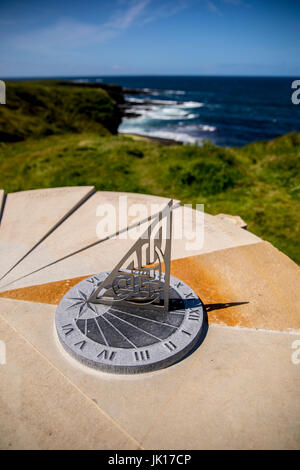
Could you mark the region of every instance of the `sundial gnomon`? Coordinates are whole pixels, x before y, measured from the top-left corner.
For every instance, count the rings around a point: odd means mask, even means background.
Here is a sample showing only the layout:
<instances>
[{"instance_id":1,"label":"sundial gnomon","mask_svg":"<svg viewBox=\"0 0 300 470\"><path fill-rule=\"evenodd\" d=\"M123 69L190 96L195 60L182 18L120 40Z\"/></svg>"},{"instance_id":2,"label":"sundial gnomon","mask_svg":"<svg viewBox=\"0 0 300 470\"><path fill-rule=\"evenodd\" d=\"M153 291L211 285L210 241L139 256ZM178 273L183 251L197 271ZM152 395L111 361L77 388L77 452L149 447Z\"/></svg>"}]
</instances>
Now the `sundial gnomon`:
<instances>
[{"instance_id":1,"label":"sundial gnomon","mask_svg":"<svg viewBox=\"0 0 300 470\"><path fill-rule=\"evenodd\" d=\"M95 275L77 284L64 296L58 307L56 315L56 326L59 338L65 349L75 358L85 364L105 371L119 373L135 373L158 369L168 366L182 358L192 349L200 335L203 327L203 304L191 288L180 280L170 276L173 201L171 199L164 209L151 219L149 226L113 270Z\"/></svg>"}]
</instances>

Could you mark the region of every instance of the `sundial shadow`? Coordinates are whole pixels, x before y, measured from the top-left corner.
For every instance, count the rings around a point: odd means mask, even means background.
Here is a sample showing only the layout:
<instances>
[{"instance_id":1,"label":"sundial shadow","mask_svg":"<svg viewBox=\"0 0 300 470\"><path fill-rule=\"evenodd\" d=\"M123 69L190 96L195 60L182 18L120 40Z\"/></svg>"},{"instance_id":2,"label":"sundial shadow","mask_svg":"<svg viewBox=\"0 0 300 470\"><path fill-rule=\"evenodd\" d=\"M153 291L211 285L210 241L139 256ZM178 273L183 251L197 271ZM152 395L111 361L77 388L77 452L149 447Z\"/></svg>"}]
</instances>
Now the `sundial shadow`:
<instances>
[{"instance_id":1,"label":"sundial shadow","mask_svg":"<svg viewBox=\"0 0 300 470\"><path fill-rule=\"evenodd\" d=\"M216 310L224 309L226 308L233 307L246 304L250 303L247 301L241 301L243 302L228 302L224 303L206 304L205 307L206 311L208 312Z\"/></svg>"},{"instance_id":2,"label":"sundial shadow","mask_svg":"<svg viewBox=\"0 0 300 470\"><path fill-rule=\"evenodd\" d=\"M170 312L178 310L185 308L185 309L194 308L199 306L199 307L203 305L199 298L186 299L178 298L170 298L169 301L169 310Z\"/></svg>"}]
</instances>

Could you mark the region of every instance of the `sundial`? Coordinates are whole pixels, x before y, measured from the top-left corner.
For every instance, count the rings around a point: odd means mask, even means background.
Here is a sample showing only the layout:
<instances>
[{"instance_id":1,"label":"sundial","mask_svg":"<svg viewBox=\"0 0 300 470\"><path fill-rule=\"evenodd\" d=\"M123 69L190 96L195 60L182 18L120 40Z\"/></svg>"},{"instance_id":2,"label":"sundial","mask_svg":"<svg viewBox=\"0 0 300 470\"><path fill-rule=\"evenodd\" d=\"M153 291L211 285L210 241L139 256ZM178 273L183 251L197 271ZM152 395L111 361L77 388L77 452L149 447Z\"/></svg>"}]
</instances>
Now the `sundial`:
<instances>
[{"instance_id":1,"label":"sundial","mask_svg":"<svg viewBox=\"0 0 300 470\"><path fill-rule=\"evenodd\" d=\"M56 314L56 327L59 339L66 351L83 364L106 372L132 374L164 368L178 361L190 352L197 342L203 329L204 311L202 302L192 289L184 282L170 275L170 267L172 232L172 215L173 203L171 199L162 211L152 217L146 230L112 271L102 272L82 281L69 290L59 304Z\"/></svg>"}]
</instances>

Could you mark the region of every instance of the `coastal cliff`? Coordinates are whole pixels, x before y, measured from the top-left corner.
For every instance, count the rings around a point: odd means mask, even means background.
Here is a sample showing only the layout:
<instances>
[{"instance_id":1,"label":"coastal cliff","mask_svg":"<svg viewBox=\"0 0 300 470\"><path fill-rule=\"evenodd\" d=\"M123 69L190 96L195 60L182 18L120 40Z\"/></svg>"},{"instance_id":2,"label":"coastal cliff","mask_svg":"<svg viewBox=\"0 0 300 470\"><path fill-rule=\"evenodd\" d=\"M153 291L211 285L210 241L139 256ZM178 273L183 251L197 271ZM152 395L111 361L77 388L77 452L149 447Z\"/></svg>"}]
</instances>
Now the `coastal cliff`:
<instances>
[{"instance_id":1,"label":"coastal cliff","mask_svg":"<svg viewBox=\"0 0 300 470\"><path fill-rule=\"evenodd\" d=\"M120 106L124 101L121 87L111 85L91 86L86 87L82 84L72 82L54 81L33 81L29 82L7 82L7 104L0 107L0 142L16 142L24 140L29 137L40 137L71 132L93 131L103 135L116 134L122 118L122 111Z\"/></svg>"}]
</instances>

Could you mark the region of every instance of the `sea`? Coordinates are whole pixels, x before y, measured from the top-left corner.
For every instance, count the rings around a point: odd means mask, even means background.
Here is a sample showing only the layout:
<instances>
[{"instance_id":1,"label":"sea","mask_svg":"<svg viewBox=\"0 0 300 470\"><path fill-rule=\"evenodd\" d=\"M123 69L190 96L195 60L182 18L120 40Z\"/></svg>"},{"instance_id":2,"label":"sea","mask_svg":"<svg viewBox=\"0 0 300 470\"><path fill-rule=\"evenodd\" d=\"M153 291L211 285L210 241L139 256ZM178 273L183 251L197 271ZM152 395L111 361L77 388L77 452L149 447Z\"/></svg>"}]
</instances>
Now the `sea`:
<instances>
[{"instance_id":1,"label":"sea","mask_svg":"<svg viewBox=\"0 0 300 470\"><path fill-rule=\"evenodd\" d=\"M106 77L102 79L104 83L116 83L124 87L137 89L141 90L139 94L126 96L127 100L133 102L140 101L139 105L132 109L140 115L133 118L124 118L118 132L139 134L172 139L186 143L201 143L205 138L220 146L240 146L257 141L274 138L294 130L300 132L300 105L293 104L291 98L293 92L292 83L296 78L244 77L177 77L173 76L165 77L158 76L152 77Z\"/></svg>"},{"instance_id":2,"label":"sea","mask_svg":"<svg viewBox=\"0 0 300 470\"><path fill-rule=\"evenodd\" d=\"M200 144L206 139L220 146L232 146L239 147L253 142L272 139L292 131L300 131L300 105L292 104L292 83L298 77L269 77L163 76L100 76L98 77L79 77L70 79L85 82L111 83L118 84L126 88L139 90L137 94L126 94L127 101L131 103L135 117L124 117L119 129L119 133L131 133L170 139L191 144L196 142Z\"/></svg>"}]
</instances>

